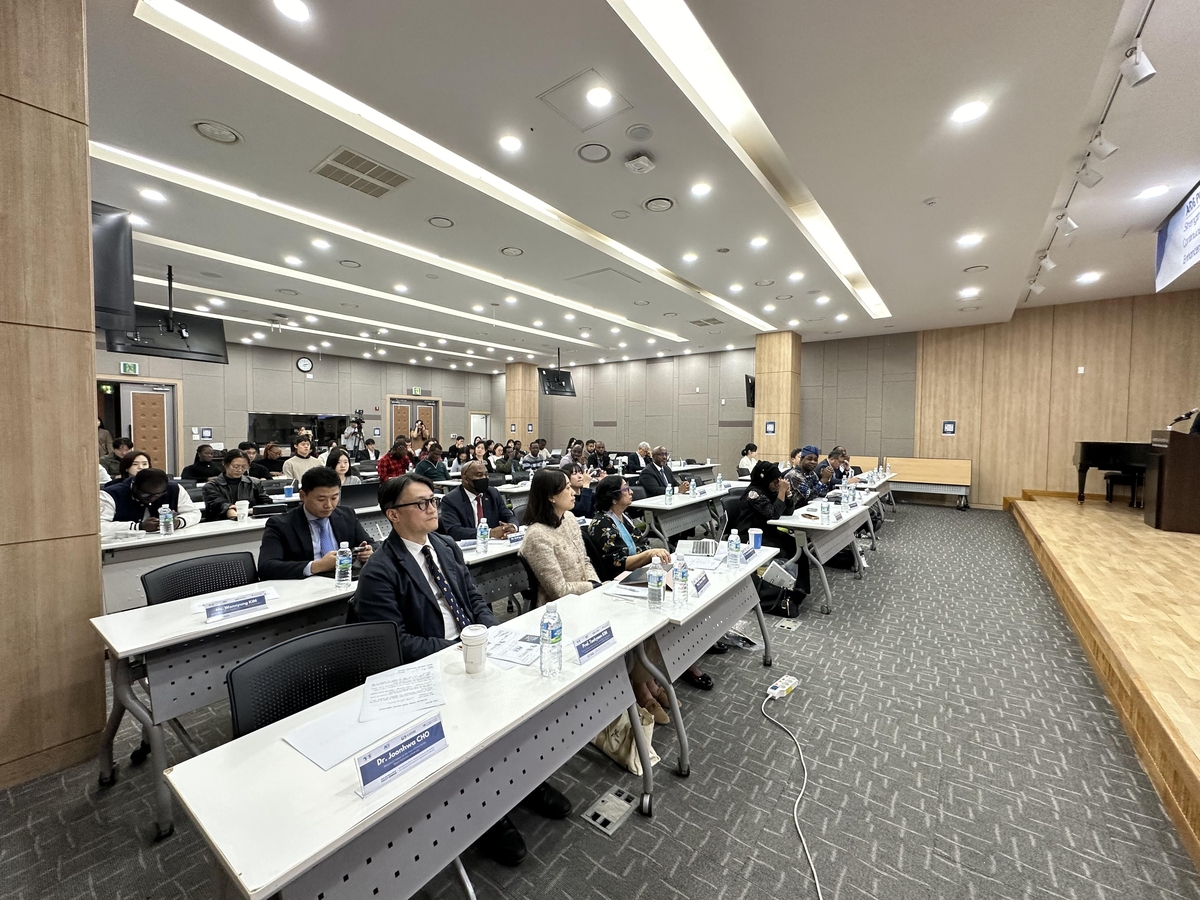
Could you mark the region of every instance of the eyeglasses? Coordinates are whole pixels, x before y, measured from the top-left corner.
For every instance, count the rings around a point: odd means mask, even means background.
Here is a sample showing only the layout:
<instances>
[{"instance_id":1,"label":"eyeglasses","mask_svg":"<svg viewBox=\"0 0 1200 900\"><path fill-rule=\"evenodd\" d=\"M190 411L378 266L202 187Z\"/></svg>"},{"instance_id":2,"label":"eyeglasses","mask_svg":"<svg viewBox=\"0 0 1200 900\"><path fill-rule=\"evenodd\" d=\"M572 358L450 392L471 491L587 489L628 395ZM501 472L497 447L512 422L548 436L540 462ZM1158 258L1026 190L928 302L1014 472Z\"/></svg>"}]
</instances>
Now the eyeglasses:
<instances>
[{"instance_id":1,"label":"eyeglasses","mask_svg":"<svg viewBox=\"0 0 1200 900\"><path fill-rule=\"evenodd\" d=\"M632 487L626 486L620 489L619 493L624 494L632 494Z\"/></svg>"},{"instance_id":2,"label":"eyeglasses","mask_svg":"<svg viewBox=\"0 0 1200 900\"><path fill-rule=\"evenodd\" d=\"M432 497L423 498L407 503L392 505L389 509L401 509L406 507L415 506L422 512L427 512L431 506L435 509L439 508L442 498L437 496L430 496Z\"/></svg>"}]
</instances>

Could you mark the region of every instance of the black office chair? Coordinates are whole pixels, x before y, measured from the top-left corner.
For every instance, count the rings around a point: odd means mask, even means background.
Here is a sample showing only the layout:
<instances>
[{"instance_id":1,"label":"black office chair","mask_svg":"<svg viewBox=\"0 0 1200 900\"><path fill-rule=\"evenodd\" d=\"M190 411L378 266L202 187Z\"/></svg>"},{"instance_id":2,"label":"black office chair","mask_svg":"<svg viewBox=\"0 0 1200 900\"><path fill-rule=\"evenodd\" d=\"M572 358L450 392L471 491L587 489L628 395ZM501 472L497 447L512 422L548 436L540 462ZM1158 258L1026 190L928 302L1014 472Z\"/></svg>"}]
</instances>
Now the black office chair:
<instances>
[{"instance_id":1,"label":"black office chair","mask_svg":"<svg viewBox=\"0 0 1200 900\"><path fill-rule=\"evenodd\" d=\"M226 678L234 737L240 737L360 685L370 676L402 664L398 626L393 621L341 625L304 634L271 647L245 660L230 670Z\"/></svg>"},{"instance_id":2,"label":"black office chair","mask_svg":"<svg viewBox=\"0 0 1200 900\"><path fill-rule=\"evenodd\" d=\"M696 459L690 458L685 458L685 465L696 465L697 463Z\"/></svg>"},{"instance_id":3,"label":"black office chair","mask_svg":"<svg viewBox=\"0 0 1200 900\"><path fill-rule=\"evenodd\" d=\"M153 605L247 585L258 581L254 555L249 550L193 558L157 568L141 576L141 580L148 605Z\"/></svg>"},{"instance_id":4,"label":"black office chair","mask_svg":"<svg viewBox=\"0 0 1200 900\"><path fill-rule=\"evenodd\" d=\"M193 503L194 502L203 502L203 487L190 487L185 489Z\"/></svg>"},{"instance_id":5,"label":"black office chair","mask_svg":"<svg viewBox=\"0 0 1200 900\"><path fill-rule=\"evenodd\" d=\"M521 562L526 572L528 583L528 587L521 591L521 593L526 603L526 610L537 608L540 589L540 584L530 565L524 557L518 554L518 558Z\"/></svg>"},{"instance_id":6,"label":"black office chair","mask_svg":"<svg viewBox=\"0 0 1200 900\"><path fill-rule=\"evenodd\" d=\"M601 582L609 582L616 578L622 571L606 561L599 547L588 530L581 531L586 552Z\"/></svg>"},{"instance_id":7,"label":"black office chair","mask_svg":"<svg viewBox=\"0 0 1200 900\"><path fill-rule=\"evenodd\" d=\"M511 473L512 483L518 483L530 480L533 474L528 470L514 468L513 472Z\"/></svg>"},{"instance_id":8,"label":"black office chair","mask_svg":"<svg viewBox=\"0 0 1200 900\"><path fill-rule=\"evenodd\" d=\"M507 476L502 473L489 473L488 476L489 486L496 487L503 485L507 483Z\"/></svg>"}]
</instances>

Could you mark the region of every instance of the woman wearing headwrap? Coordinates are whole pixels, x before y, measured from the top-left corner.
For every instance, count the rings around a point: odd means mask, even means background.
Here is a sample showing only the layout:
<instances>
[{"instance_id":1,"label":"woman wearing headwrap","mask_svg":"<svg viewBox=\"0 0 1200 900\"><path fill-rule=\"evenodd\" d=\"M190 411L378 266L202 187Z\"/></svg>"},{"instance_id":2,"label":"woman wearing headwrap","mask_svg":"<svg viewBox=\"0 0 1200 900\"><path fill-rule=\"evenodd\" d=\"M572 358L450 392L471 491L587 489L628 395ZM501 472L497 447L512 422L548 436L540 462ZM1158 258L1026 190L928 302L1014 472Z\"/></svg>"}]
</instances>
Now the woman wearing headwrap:
<instances>
[{"instance_id":1,"label":"woman wearing headwrap","mask_svg":"<svg viewBox=\"0 0 1200 900\"><path fill-rule=\"evenodd\" d=\"M818 472L817 468L820 451L816 446L807 445L793 451L791 458L792 466L787 475L787 479L797 499L797 505L802 506L823 496L836 485L832 484L833 469L828 466Z\"/></svg>"},{"instance_id":2,"label":"woman wearing headwrap","mask_svg":"<svg viewBox=\"0 0 1200 900\"><path fill-rule=\"evenodd\" d=\"M743 495L740 514L735 524L744 541L751 528L761 529L763 546L778 547L780 563L789 559L796 553L795 538L791 532L767 524L769 521L791 515L804 504L775 464L765 460L757 462L751 473L750 485ZM798 562L797 587L808 593L810 588L807 557L802 557ZM815 453L813 459L814 466L817 458Z\"/></svg>"}]
</instances>

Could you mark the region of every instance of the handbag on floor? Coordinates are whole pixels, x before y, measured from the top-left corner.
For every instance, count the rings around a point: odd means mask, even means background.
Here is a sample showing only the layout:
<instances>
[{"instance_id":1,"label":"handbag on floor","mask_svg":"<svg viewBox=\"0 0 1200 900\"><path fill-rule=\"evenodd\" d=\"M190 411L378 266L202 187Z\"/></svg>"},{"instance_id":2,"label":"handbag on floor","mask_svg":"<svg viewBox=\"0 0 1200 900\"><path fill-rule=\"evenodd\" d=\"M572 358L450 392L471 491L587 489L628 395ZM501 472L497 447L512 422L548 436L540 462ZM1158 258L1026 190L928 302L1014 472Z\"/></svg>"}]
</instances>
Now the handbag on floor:
<instances>
[{"instance_id":1,"label":"handbag on floor","mask_svg":"<svg viewBox=\"0 0 1200 900\"><path fill-rule=\"evenodd\" d=\"M795 586L789 589L770 583L754 574L753 581L760 599L761 610L766 614L788 618L795 618L799 616L801 605L809 593L802 588L798 580ZM797 576L797 566L791 563L781 563L782 567L793 577Z\"/></svg>"},{"instance_id":2,"label":"handbag on floor","mask_svg":"<svg viewBox=\"0 0 1200 900\"><path fill-rule=\"evenodd\" d=\"M603 729L591 742L599 749L634 775L641 775L643 770L630 722L627 709ZM651 743L654 725L654 718L647 710L639 706L638 710L640 723L650 749L651 765L657 764L660 760Z\"/></svg>"}]
</instances>

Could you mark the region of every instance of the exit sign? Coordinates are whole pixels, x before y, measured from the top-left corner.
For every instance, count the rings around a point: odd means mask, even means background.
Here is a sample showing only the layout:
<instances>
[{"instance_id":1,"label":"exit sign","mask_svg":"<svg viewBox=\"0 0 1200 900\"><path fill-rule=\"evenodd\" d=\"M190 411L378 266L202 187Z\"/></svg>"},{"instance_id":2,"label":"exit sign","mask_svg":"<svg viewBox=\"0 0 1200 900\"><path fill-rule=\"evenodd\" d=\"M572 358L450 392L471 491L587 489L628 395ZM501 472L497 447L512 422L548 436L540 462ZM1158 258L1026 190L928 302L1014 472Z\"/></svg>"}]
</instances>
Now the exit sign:
<instances>
[{"instance_id":1,"label":"exit sign","mask_svg":"<svg viewBox=\"0 0 1200 900\"><path fill-rule=\"evenodd\" d=\"M139 375L139 363L128 361L120 361L120 375L130 375L135 376Z\"/></svg>"},{"instance_id":2,"label":"exit sign","mask_svg":"<svg viewBox=\"0 0 1200 900\"><path fill-rule=\"evenodd\" d=\"M422 394L422 388L418 387L412 387L412 394L418 396Z\"/></svg>"}]
</instances>

